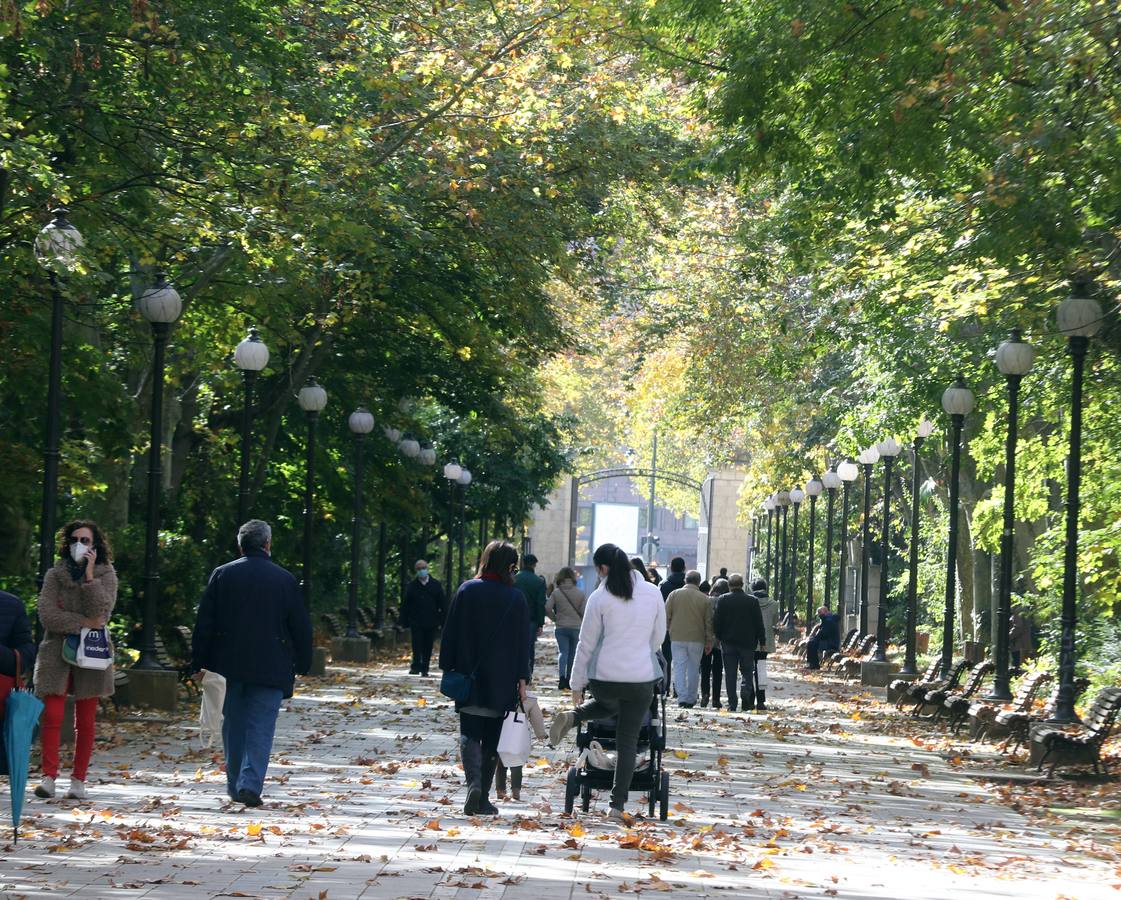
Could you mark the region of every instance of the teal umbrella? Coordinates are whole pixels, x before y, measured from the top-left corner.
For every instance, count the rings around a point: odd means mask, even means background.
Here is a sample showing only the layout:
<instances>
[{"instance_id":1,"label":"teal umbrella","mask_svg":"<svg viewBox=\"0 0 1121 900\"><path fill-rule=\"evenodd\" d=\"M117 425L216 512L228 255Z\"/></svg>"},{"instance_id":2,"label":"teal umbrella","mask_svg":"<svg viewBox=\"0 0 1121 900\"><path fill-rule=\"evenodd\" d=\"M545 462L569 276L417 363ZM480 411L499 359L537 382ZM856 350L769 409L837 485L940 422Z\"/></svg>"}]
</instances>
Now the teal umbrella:
<instances>
[{"instance_id":1,"label":"teal umbrella","mask_svg":"<svg viewBox=\"0 0 1121 900\"><path fill-rule=\"evenodd\" d=\"M30 752L34 731L44 707L43 702L21 686L17 674L17 688L8 695L4 711L2 730L2 743L7 762L11 801L11 813L15 840L18 841L18 829L21 817L28 776Z\"/></svg>"}]
</instances>

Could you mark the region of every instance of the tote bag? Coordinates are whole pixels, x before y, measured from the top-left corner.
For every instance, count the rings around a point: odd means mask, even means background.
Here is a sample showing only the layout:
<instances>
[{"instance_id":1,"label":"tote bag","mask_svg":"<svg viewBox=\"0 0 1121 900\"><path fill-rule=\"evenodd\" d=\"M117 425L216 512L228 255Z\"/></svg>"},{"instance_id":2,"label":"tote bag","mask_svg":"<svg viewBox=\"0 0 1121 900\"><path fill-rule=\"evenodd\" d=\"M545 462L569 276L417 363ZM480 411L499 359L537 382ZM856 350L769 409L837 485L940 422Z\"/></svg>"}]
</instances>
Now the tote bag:
<instances>
[{"instance_id":1,"label":"tote bag","mask_svg":"<svg viewBox=\"0 0 1121 900\"><path fill-rule=\"evenodd\" d=\"M522 766L529 760L531 746L531 738L526 714L520 705L513 710L507 713L504 719L497 750L502 763L506 767Z\"/></svg>"},{"instance_id":2,"label":"tote bag","mask_svg":"<svg viewBox=\"0 0 1121 900\"><path fill-rule=\"evenodd\" d=\"M99 670L106 670L112 665L113 655L106 628L83 628L80 633L68 635L63 644L63 660L79 668Z\"/></svg>"}]
</instances>

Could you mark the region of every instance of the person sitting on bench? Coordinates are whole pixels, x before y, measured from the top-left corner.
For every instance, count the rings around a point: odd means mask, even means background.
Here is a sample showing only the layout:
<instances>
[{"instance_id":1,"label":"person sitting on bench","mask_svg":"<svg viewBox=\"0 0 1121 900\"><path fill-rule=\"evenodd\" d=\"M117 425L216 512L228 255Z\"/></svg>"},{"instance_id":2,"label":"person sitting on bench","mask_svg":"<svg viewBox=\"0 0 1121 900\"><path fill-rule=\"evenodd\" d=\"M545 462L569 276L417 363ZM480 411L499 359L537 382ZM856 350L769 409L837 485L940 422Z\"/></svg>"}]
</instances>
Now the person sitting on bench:
<instances>
[{"instance_id":1,"label":"person sitting on bench","mask_svg":"<svg viewBox=\"0 0 1121 900\"><path fill-rule=\"evenodd\" d=\"M814 670L819 668L822 653L840 651L840 619L839 615L831 613L828 607L822 606L816 611L822 625L815 636L807 644L807 663L809 669Z\"/></svg>"}]
</instances>

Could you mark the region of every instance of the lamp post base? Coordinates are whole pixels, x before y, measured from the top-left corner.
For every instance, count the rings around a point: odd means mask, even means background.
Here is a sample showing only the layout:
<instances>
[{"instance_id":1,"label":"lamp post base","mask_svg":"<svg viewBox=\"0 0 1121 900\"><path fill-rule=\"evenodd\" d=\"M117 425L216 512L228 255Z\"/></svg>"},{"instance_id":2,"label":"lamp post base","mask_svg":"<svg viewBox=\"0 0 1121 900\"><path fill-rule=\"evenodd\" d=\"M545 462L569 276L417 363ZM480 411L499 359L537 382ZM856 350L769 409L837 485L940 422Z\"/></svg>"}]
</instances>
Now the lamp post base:
<instances>
[{"instance_id":1,"label":"lamp post base","mask_svg":"<svg viewBox=\"0 0 1121 900\"><path fill-rule=\"evenodd\" d=\"M129 670L128 692L130 704L138 706L143 706L168 711L176 711L178 701L178 675L174 670L166 669L134 668Z\"/></svg>"},{"instance_id":2,"label":"lamp post base","mask_svg":"<svg viewBox=\"0 0 1121 900\"><path fill-rule=\"evenodd\" d=\"M887 661L882 662L871 661L862 662L860 668L861 682L862 686L885 687L898 675L899 664Z\"/></svg>"},{"instance_id":3,"label":"lamp post base","mask_svg":"<svg viewBox=\"0 0 1121 900\"><path fill-rule=\"evenodd\" d=\"M367 663L370 659L370 640L363 636L345 636L332 639L330 652L333 660L337 662L350 662Z\"/></svg>"}]
</instances>

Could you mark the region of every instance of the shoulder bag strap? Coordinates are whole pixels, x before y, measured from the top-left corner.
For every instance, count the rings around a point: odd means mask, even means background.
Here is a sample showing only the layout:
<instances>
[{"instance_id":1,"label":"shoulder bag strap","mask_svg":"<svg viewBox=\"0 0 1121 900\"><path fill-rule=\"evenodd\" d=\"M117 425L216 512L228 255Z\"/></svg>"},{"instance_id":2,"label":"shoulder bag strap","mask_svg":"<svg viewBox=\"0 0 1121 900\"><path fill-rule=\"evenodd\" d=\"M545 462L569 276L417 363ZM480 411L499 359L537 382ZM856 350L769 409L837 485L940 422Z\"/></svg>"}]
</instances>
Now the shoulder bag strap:
<instances>
[{"instance_id":1,"label":"shoulder bag strap","mask_svg":"<svg viewBox=\"0 0 1121 900\"><path fill-rule=\"evenodd\" d=\"M573 613L579 616L580 615L575 608L574 604L569 597L566 590L562 586L558 585L557 588L561 593Z\"/></svg>"}]
</instances>

